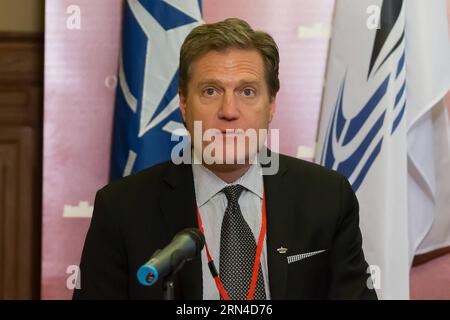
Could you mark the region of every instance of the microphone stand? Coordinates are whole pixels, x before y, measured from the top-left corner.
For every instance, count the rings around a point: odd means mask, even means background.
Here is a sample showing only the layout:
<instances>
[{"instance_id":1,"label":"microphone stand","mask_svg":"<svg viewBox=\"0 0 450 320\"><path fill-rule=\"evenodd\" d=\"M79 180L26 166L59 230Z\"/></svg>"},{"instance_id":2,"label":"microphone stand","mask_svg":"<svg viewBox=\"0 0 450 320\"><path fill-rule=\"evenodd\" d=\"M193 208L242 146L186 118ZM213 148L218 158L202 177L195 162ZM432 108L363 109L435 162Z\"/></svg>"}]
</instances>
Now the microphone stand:
<instances>
[{"instance_id":1,"label":"microphone stand","mask_svg":"<svg viewBox=\"0 0 450 320\"><path fill-rule=\"evenodd\" d=\"M171 257L172 271L167 276L163 278L163 292L164 300L175 300L174 287L174 277L176 274L184 265L187 260L183 257L179 262L178 264L174 263L174 259L176 262L175 256L177 256L179 252L175 251Z\"/></svg>"},{"instance_id":2,"label":"microphone stand","mask_svg":"<svg viewBox=\"0 0 450 320\"><path fill-rule=\"evenodd\" d=\"M168 276L163 279L163 292L164 300L175 300L174 291L174 283L173 278L172 276Z\"/></svg>"}]
</instances>

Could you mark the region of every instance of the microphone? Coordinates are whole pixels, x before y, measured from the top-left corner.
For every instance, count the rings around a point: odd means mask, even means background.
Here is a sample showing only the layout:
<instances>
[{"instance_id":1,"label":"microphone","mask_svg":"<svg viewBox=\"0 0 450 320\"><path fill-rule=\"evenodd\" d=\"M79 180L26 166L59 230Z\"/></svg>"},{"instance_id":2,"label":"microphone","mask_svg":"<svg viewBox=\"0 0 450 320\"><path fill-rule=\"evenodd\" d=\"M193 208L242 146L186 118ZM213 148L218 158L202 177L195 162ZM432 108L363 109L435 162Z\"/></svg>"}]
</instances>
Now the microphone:
<instances>
[{"instance_id":1,"label":"microphone","mask_svg":"<svg viewBox=\"0 0 450 320\"><path fill-rule=\"evenodd\" d=\"M161 278L174 274L180 270L184 263L193 259L200 253L204 246L205 240L203 233L198 228L187 228L176 234L171 242L164 248L155 252L148 262L140 267L137 272L137 277L140 283L145 286L151 286L157 282Z\"/></svg>"}]
</instances>

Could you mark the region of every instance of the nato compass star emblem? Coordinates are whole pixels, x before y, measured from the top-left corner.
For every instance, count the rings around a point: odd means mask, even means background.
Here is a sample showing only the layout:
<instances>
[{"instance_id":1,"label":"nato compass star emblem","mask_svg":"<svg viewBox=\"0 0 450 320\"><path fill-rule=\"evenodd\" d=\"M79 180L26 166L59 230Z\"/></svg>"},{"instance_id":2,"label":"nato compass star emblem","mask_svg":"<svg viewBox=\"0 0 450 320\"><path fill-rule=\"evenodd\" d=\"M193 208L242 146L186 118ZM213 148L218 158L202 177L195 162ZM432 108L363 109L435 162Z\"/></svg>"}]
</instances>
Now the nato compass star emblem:
<instances>
[{"instance_id":1,"label":"nato compass star emblem","mask_svg":"<svg viewBox=\"0 0 450 320\"><path fill-rule=\"evenodd\" d=\"M180 117L175 111L179 109L178 82L179 52L184 39L192 29L203 23L201 15L200 0L127 0L124 17L123 40L119 68L120 101L126 110L116 111L115 135L115 143L125 143L124 150L120 149L121 154L128 153L128 158L124 166L124 159L120 160L120 167L125 175L162 159L154 159L146 155L147 159L140 159L141 155L140 150L147 149L166 154L164 149L156 148L147 141L143 141L152 130L160 130L153 136L153 141L170 141L170 134L167 139L161 132L174 133L180 135L187 134ZM118 126L118 117L129 124ZM120 135L116 131L121 131Z\"/></svg>"}]
</instances>

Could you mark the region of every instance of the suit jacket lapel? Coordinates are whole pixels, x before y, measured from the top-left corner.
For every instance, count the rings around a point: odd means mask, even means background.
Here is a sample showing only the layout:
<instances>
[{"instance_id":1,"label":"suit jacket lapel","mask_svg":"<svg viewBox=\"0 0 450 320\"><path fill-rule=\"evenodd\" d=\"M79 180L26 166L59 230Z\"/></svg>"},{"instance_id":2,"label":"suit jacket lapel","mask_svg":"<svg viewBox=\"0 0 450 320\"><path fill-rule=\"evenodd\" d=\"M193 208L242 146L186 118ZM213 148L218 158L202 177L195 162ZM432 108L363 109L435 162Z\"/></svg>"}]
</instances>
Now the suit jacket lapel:
<instances>
[{"instance_id":1,"label":"suit jacket lapel","mask_svg":"<svg viewBox=\"0 0 450 320\"><path fill-rule=\"evenodd\" d=\"M178 165L170 164L164 178L165 183L162 187L163 189L161 194L160 207L169 231L170 239L178 232L189 227L198 227L196 211L196 201L192 170L191 165ZM193 260L185 264L178 274L178 278L182 296L183 299L202 299L203 291L201 257L199 256Z\"/></svg>"},{"instance_id":2,"label":"suit jacket lapel","mask_svg":"<svg viewBox=\"0 0 450 320\"><path fill-rule=\"evenodd\" d=\"M269 276L269 282L271 297L273 299L286 299L287 263L286 254L280 254L277 250L279 247L290 248L291 231L289 226L292 226L294 207L291 200L294 199L292 190L284 188L288 184L286 180L287 168L280 156L280 165L278 173L274 175L264 175L264 185L266 197L267 231L267 253Z\"/></svg>"}]
</instances>

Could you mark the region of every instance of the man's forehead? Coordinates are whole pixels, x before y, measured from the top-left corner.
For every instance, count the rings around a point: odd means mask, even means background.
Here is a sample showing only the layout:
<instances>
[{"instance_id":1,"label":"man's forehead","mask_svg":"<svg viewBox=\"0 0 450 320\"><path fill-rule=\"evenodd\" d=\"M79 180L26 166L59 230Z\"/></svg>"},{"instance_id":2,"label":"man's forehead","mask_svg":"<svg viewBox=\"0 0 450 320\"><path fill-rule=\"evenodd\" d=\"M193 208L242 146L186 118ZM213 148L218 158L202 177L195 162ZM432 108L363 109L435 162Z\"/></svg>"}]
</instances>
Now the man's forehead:
<instances>
[{"instance_id":1,"label":"man's forehead","mask_svg":"<svg viewBox=\"0 0 450 320\"><path fill-rule=\"evenodd\" d=\"M250 77L244 77L242 78L236 79L228 81L226 79L210 78L198 79L200 80L196 82L196 86L200 88L201 87L207 85L223 85L228 83L232 83L237 86L247 86L247 85L251 86L255 86L257 87L263 84L263 79L256 78Z\"/></svg>"},{"instance_id":2,"label":"man's forehead","mask_svg":"<svg viewBox=\"0 0 450 320\"><path fill-rule=\"evenodd\" d=\"M224 75L224 73L241 74L250 81L254 81L260 79L264 73L264 69L261 55L258 51L254 50L229 49L224 51L210 51L198 59L193 64L192 72L191 76L197 78L211 78L212 75Z\"/></svg>"}]
</instances>

